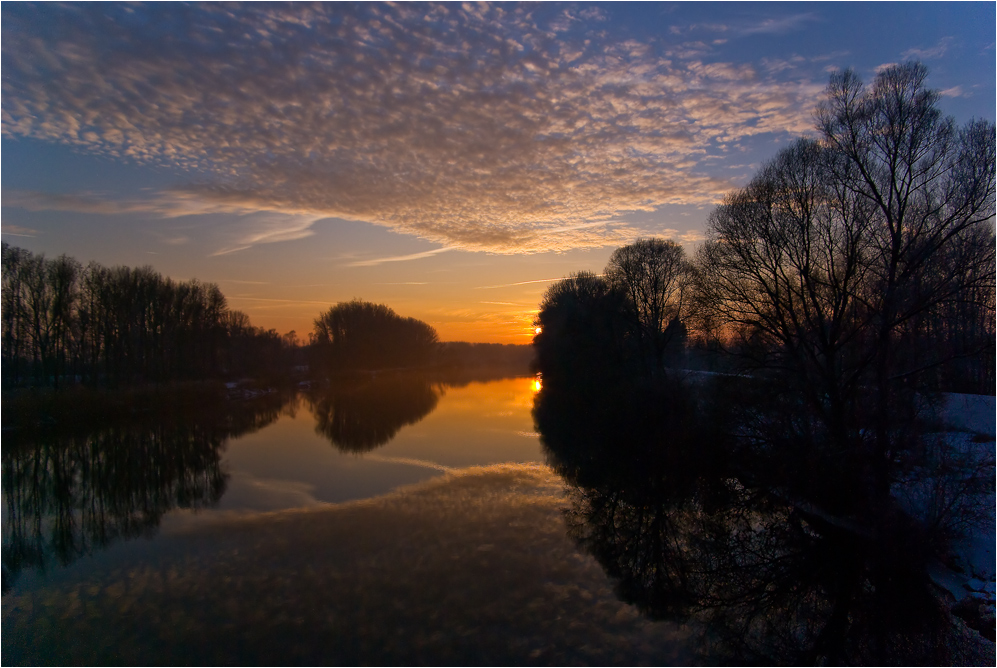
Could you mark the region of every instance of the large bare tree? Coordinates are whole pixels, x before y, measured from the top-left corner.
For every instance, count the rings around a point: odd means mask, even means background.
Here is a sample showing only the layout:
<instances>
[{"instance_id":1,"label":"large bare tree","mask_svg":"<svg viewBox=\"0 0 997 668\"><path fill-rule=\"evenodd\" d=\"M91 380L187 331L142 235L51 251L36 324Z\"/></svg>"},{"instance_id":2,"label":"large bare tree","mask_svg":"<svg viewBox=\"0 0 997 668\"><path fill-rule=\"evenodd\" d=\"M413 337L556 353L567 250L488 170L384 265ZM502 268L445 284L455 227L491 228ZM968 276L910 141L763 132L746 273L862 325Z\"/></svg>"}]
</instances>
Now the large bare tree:
<instances>
[{"instance_id":1,"label":"large bare tree","mask_svg":"<svg viewBox=\"0 0 997 668\"><path fill-rule=\"evenodd\" d=\"M916 62L885 68L868 89L849 71L834 75L816 115L820 136L815 140L801 140L781 153L747 187L728 196L710 217L708 239L699 252L698 304L706 320L742 334L741 351L800 394L826 429L830 451L866 454L872 495L882 499L889 491L891 462L905 445L906 427L914 407L914 390L923 389L926 372L954 357L974 353L993 336L955 338L951 332L993 320L994 260L995 133L993 123L973 120L960 129L937 109L938 94L925 88L926 69Z\"/></svg>"},{"instance_id":2,"label":"large bare tree","mask_svg":"<svg viewBox=\"0 0 997 668\"><path fill-rule=\"evenodd\" d=\"M876 447L881 464L890 456L895 382L942 361L926 349L913 356L899 354L905 349L896 343L918 318L947 302L957 301L982 286L993 290L995 187L995 133L993 124L979 119L957 129L953 120L942 116L937 104L940 94L925 87L927 68L914 62L887 68L878 75L871 89L866 89L850 70L832 77L825 101L818 107L817 118L823 141L841 159L836 162L835 180L853 193L857 202L872 209L865 253L872 280L865 299L872 317L869 353L877 396L875 412ZM879 471L879 485L886 486L885 472Z\"/></svg>"}]
</instances>

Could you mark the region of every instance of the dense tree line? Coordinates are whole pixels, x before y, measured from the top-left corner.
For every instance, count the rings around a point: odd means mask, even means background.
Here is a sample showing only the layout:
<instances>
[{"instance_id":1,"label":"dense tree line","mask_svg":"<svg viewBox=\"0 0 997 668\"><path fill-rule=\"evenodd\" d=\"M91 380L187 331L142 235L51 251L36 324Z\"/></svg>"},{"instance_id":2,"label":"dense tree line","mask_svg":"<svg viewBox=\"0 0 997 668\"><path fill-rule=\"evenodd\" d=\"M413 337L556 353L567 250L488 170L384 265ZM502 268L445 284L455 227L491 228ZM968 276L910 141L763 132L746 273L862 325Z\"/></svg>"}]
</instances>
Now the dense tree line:
<instances>
[{"instance_id":1,"label":"dense tree line","mask_svg":"<svg viewBox=\"0 0 997 668\"><path fill-rule=\"evenodd\" d=\"M601 277L583 272L552 286L544 296L536 324L542 329L535 342L539 356L551 363L568 347L590 347L586 358L612 359L614 364L642 361L652 375L681 359L686 338L752 370L782 377L824 410L839 413L865 393L875 392L877 420L885 422L891 397L907 388L993 392L995 335L995 134L993 123L973 120L960 128L937 110L938 93L925 88L926 69L916 62L884 69L869 88L849 72L834 75L816 115L818 138L801 139L778 154L745 188L729 194L710 216L706 241L690 261L677 243L645 238L615 251Z\"/></svg>"},{"instance_id":2,"label":"dense tree line","mask_svg":"<svg viewBox=\"0 0 997 668\"><path fill-rule=\"evenodd\" d=\"M815 403L827 400L840 412L840 403L857 400L858 388L870 389L883 398L909 387L993 393L995 334L995 136L993 123L973 120L960 128L937 109L938 93L925 88L926 69L916 62L884 69L867 88L850 72L834 75L816 115L818 138L801 139L778 154L746 187L730 194L710 216L706 241L691 261L675 242L645 238L615 251L601 277L583 272L552 286L544 296L536 324L542 329L534 345L551 364L565 347L591 347L585 357L645 362L651 375L681 359L687 334L695 345L722 354L728 367L738 364L790 380ZM878 400L879 420L890 404Z\"/></svg>"},{"instance_id":3,"label":"dense tree line","mask_svg":"<svg viewBox=\"0 0 997 668\"><path fill-rule=\"evenodd\" d=\"M580 272L551 286L544 295L535 324L539 331L534 340L537 367L542 371L560 371L561 377L577 373L622 374L650 379L661 378L667 366L681 365L685 354L690 291L694 268L686 258L683 248L674 242L652 238L639 240L614 252L603 274L599 277L589 272Z\"/></svg>"},{"instance_id":4,"label":"dense tree line","mask_svg":"<svg viewBox=\"0 0 997 668\"><path fill-rule=\"evenodd\" d=\"M969 597L954 607L940 596L930 571L955 558L953 538L978 531L992 515L993 451L939 428L939 392L995 392L995 128L975 120L960 128L938 112L938 94L924 88L926 70L917 63L885 68L867 88L849 72L835 74L817 113L817 138L800 140L783 150L743 188L729 194L709 219L706 241L690 259L673 243L646 238L616 251L601 276L581 272L549 287L539 308L535 346L544 385L534 404L534 419L552 466L573 485L568 531L603 564L621 596L657 618L701 621L709 660L734 663L803 664L974 663L987 649L968 644L952 615L991 635L993 623L968 613L984 603ZM690 372L690 362L710 364L719 374Z\"/></svg>"},{"instance_id":5,"label":"dense tree line","mask_svg":"<svg viewBox=\"0 0 997 668\"><path fill-rule=\"evenodd\" d=\"M311 339L312 363L319 373L335 370L370 370L420 366L433 362L438 346L438 337L434 328L420 320L400 316L387 306L355 299L335 305L317 318Z\"/></svg>"},{"instance_id":6,"label":"dense tree line","mask_svg":"<svg viewBox=\"0 0 997 668\"><path fill-rule=\"evenodd\" d=\"M284 335L252 325L246 313L228 308L225 297L215 284L169 279L149 268L105 267L93 261L85 266L65 254L53 260L4 243L2 249L2 369L4 386L60 386L68 384L119 386L143 382L240 377L277 377L309 365L318 376L346 371L435 366L459 367L526 366L532 351L527 345L439 343L435 329L420 320L398 316L389 306L357 300L339 303L318 317L307 346L302 346L294 331Z\"/></svg>"},{"instance_id":7,"label":"dense tree line","mask_svg":"<svg viewBox=\"0 0 997 668\"><path fill-rule=\"evenodd\" d=\"M871 88L864 87L850 71L833 76L824 102L817 108L818 140L802 139L779 154L743 190L730 194L710 218L708 239L697 255L699 314L734 337L737 351L756 373L772 377L791 394L799 412L811 417L807 438L815 448L828 452L850 452L871 504L889 493L892 469L900 454L918 449L919 434L910 428L920 410L916 394L941 389L994 391L995 131L991 123L973 120L960 129L937 110L938 94L923 87L927 71L921 64L911 63L882 70ZM952 364L970 358L973 364Z\"/></svg>"},{"instance_id":8,"label":"dense tree line","mask_svg":"<svg viewBox=\"0 0 997 668\"><path fill-rule=\"evenodd\" d=\"M601 277L581 272L548 288L537 316L537 366L548 389L597 387L616 382L675 388L687 371L689 347L698 361L712 357L716 368L743 378L738 391L722 399L739 444L765 454L767 465L756 467L788 494L877 532L895 503L890 490L917 470L930 477L945 454L945 444L931 435L936 392L995 392L995 130L992 122L972 121L960 128L937 110L938 93L925 88L926 69L918 63L886 67L867 88L850 71L834 75L816 115L818 137L801 139L779 153L746 187L729 194L710 216L706 241L690 261L674 243L646 238L615 252ZM930 520L939 531L963 525L953 500L948 516ZM972 462L953 474L961 480L977 480ZM678 344L687 334L692 346Z\"/></svg>"},{"instance_id":9,"label":"dense tree line","mask_svg":"<svg viewBox=\"0 0 997 668\"><path fill-rule=\"evenodd\" d=\"M4 385L55 386L71 383L114 386L138 382L204 378L276 372L286 360L290 341L274 331L253 327L245 314L228 309L225 297L216 285L195 280L177 282L149 268L105 267L93 261L85 267L65 254L53 260L4 243L2 247L2 352Z\"/></svg>"}]
</instances>

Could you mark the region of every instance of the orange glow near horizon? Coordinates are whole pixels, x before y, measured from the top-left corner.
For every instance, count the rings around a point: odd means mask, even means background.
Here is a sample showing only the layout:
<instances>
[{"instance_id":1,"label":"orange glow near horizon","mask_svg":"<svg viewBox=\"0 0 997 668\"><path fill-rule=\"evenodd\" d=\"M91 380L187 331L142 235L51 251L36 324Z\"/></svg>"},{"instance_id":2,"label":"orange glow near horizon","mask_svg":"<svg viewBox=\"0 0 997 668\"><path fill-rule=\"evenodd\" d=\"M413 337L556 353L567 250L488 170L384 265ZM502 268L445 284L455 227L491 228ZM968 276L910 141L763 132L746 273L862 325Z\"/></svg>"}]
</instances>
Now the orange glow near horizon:
<instances>
[{"instance_id":1,"label":"orange glow near horizon","mask_svg":"<svg viewBox=\"0 0 997 668\"><path fill-rule=\"evenodd\" d=\"M367 300L386 304L403 317L411 317L424 321L435 328L441 342L460 341L472 343L494 343L530 345L537 330L532 324L537 310L508 312L483 310L478 312L439 314L435 308L415 309L393 304L388 300ZM328 308L321 305L310 305L306 308L296 308L294 313L281 312L247 303L235 298L230 300L230 308L243 311L249 316L253 325L267 329L276 329L281 335L294 330L299 339L306 342L313 329L315 319Z\"/></svg>"}]
</instances>

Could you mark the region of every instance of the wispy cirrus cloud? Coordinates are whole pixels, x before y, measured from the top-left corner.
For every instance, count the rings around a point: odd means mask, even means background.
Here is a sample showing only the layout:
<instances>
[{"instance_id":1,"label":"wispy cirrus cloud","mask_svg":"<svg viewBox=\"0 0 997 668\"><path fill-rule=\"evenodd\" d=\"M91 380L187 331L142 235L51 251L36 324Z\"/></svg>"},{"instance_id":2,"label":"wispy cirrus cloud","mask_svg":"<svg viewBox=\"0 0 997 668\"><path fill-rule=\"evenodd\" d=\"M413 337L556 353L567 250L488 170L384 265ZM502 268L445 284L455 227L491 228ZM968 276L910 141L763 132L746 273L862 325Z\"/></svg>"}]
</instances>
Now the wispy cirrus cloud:
<instances>
[{"instance_id":1,"label":"wispy cirrus cloud","mask_svg":"<svg viewBox=\"0 0 997 668\"><path fill-rule=\"evenodd\" d=\"M19 207L31 211L67 211L107 215L140 214L164 218L176 218L186 216L224 213L247 214L259 212L262 208L259 203L249 202L241 203L230 198L198 195L190 189L168 190L127 198L117 197L98 192L56 193L19 189L5 188L3 192L3 206Z\"/></svg>"},{"instance_id":2,"label":"wispy cirrus cloud","mask_svg":"<svg viewBox=\"0 0 997 668\"><path fill-rule=\"evenodd\" d=\"M10 189L3 191L3 205L34 211L48 210L109 215L139 214L152 217L167 218L225 213L237 216L235 230L227 232L228 241L209 255L220 256L248 249L256 245L304 238L314 233L313 224L323 216L287 211L273 211L263 207L241 204L223 199L213 200L209 197L195 197L191 193L166 191L140 198L115 199L95 193L59 194ZM181 245L191 241L187 235L164 237L160 236L160 242L170 245Z\"/></svg>"},{"instance_id":3,"label":"wispy cirrus cloud","mask_svg":"<svg viewBox=\"0 0 997 668\"><path fill-rule=\"evenodd\" d=\"M670 26L670 32L675 35L682 35L696 33L713 33L728 34L732 36L747 36L761 34L782 34L803 29L813 22L820 21L820 17L814 12L806 12L788 15L783 15L759 19L747 18L722 22L694 23L683 26L676 25Z\"/></svg>"},{"instance_id":4,"label":"wispy cirrus cloud","mask_svg":"<svg viewBox=\"0 0 997 668\"><path fill-rule=\"evenodd\" d=\"M531 284L552 282L561 280L565 277L560 277L556 278L551 278L531 280L517 282L497 285L482 286L478 286L474 289L494 289L517 286Z\"/></svg>"},{"instance_id":5,"label":"wispy cirrus cloud","mask_svg":"<svg viewBox=\"0 0 997 668\"><path fill-rule=\"evenodd\" d=\"M289 308L297 308L301 306L331 306L335 303L327 301L304 300L269 298L256 297L249 295L235 295L229 300L237 304L244 302L252 302L252 308L255 310Z\"/></svg>"},{"instance_id":6,"label":"wispy cirrus cloud","mask_svg":"<svg viewBox=\"0 0 997 668\"><path fill-rule=\"evenodd\" d=\"M810 24L819 20L818 16L811 12L807 12L792 15L765 19L761 21L740 26L735 31L743 35L768 34L780 34L801 29Z\"/></svg>"},{"instance_id":7,"label":"wispy cirrus cloud","mask_svg":"<svg viewBox=\"0 0 997 668\"><path fill-rule=\"evenodd\" d=\"M255 245L307 236L315 219L333 217L371 222L451 248L504 253L533 252L610 245L632 237L632 231L614 223L622 213L653 211L666 204L715 203L733 184L710 174L701 159L733 150L753 135L800 132L810 128L812 105L824 85L797 78L788 83L777 78L778 69L709 61L710 44L596 43L590 38L605 17L593 11L568 9L542 21L525 5L210 5L58 5L4 7L2 133L65 143L115 158L178 166L191 172L193 183L129 202L109 202L86 196L21 195L18 206L173 217L218 212L273 212L267 224L247 219L245 232L217 251L222 255ZM813 19L808 13L739 27L733 33L750 34L791 30Z\"/></svg>"},{"instance_id":8,"label":"wispy cirrus cloud","mask_svg":"<svg viewBox=\"0 0 997 668\"><path fill-rule=\"evenodd\" d=\"M246 221L242 224L234 245L216 251L212 255L224 255L246 249L259 244L265 244L304 238L314 234L313 225L319 217L269 212L261 214L253 214L245 216Z\"/></svg>"},{"instance_id":9,"label":"wispy cirrus cloud","mask_svg":"<svg viewBox=\"0 0 997 668\"><path fill-rule=\"evenodd\" d=\"M904 59L921 59L928 60L940 58L945 55L954 40L953 36L947 36L940 39L938 43L931 47L923 48L912 48L905 51L900 55Z\"/></svg>"},{"instance_id":10,"label":"wispy cirrus cloud","mask_svg":"<svg viewBox=\"0 0 997 668\"><path fill-rule=\"evenodd\" d=\"M12 224L4 224L0 230L0 234L5 235L24 237L34 237L40 235L41 231Z\"/></svg>"},{"instance_id":11,"label":"wispy cirrus cloud","mask_svg":"<svg viewBox=\"0 0 997 668\"><path fill-rule=\"evenodd\" d=\"M349 262L346 266L358 267L371 266L376 266L384 263L416 260L434 256L442 252L453 250L452 248L444 247L443 248L433 249L426 251L416 253L360 260Z\"/></svg>"}]
</instances>

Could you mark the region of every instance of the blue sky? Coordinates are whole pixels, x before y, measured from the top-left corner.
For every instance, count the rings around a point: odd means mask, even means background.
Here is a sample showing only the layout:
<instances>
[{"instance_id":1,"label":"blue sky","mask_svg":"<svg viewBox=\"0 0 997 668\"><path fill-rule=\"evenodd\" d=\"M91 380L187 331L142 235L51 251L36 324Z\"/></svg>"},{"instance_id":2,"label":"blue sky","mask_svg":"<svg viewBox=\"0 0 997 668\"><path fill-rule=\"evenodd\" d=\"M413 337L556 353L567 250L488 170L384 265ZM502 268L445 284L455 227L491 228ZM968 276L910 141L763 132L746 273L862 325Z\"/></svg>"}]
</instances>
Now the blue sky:
<instances>
[{"instance_id":1,"label":"blue sky","mask_svg":"<svg viewBox=\"0 0 997 668\"><path fill-rule=\"evenodd\" d=\"M400 313L430 321L445 339L528 342L536 306L549 281L581 269L599 271L614 248L643 235L665 236L695 248L710 210L726 192L741 185L785 144L812 128L812 112L833 70L852 67L867 83L881 66L918 58L930 68L929 85L943 92L941 107L959 121L995 117L994 3L746 3L336 4L2 4L2 239L46 255L67 254L105 264L150 265L171 277L218 282L233 307L247 312L256 324L304 334L319 311L353 296L389 304Z\"/></svg>"}]
</instances>

